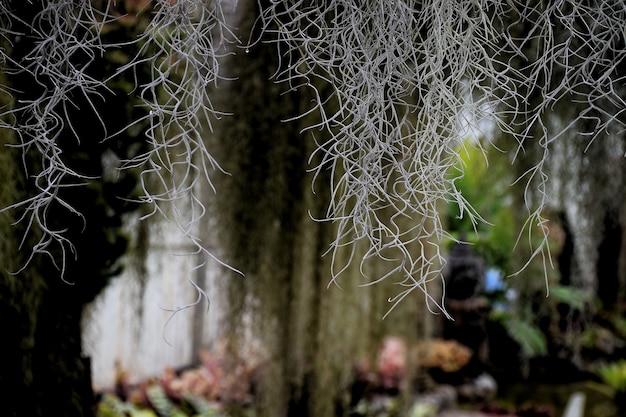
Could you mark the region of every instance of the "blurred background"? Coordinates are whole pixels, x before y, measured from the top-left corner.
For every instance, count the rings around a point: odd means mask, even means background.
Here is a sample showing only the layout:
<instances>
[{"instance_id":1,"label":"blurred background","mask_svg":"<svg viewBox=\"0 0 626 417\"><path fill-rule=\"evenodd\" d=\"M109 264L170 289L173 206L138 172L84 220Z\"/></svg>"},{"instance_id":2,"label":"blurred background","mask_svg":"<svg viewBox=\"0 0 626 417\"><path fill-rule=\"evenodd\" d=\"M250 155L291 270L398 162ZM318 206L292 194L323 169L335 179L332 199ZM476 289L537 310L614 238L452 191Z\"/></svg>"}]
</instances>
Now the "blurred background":
<instances>
[{"instance_id":1,"label":"blurred background","mask_svg":"<svg viewBox=\"0 0 626 417\"><path fill-rule=\"evenodd\" d=\"M318 121L313 113L285 124L315 99L315 91L286 91L271 78L280 64L273 44L260 43L249 49L229 44L221 62L224 77L235 81L208 87L214 107L236 115L209 121L201 139L223 170L212 169L213 185L191 180L192 198L161 209L165 216L150 216L152 210L135 202L140 194L141 169L118 170L125 161L146 151L145 135L152 116L137 96L135 86L149 79L148 63L111 83L92 113L83 111L94 103L77 95L64 111L72 126L64 126L59 138L66 165L98 180L83 187L61 187L58 196L84 214L84 221L56 203L48 212L52 230L64 230L75 246L60 281L55 263L61 247L21 268L29 256L20 250L22 242L37 242L40 236L13 225L23 212L1 212L3 270L20 272L3 275L0 321L11 343L0 379L3 391L25 394L21 415L42 415L53 410L80 410L66 415L127 416L398 416L477 415L599 417L626 416L626 268L623 131L614 130L590 142L586 135L570 133L546 146L529 142L521 154L517 142L487 122L457 145L460 161L448 174L485 222L475 223L443 198L438 210L450 237L438 243L445 262L442 281L425 282L397 304L399 275L371 284L388 270L384 262L351 262L368 254L368 248L359 244L327 254L338 225L321 221L330 203L330 172L322 172L314 179L310 168L323 162L316 146L329 140L328 132L304 130ZM0 155L4 182L0 199L2 208L30 196L39 185L18 166L41 167L37 157L25 158L13 147L1 146ZM133 39L145 28L152 5L149 0L118 0L108 5L121 19L105 24L101 37L114 41ZM142 45L130 43L102 54L89 69L95 78L106 78L131 61ZM224 10L239 33L249 33L258 15L256 1L225 2ZM7 72L2 78L25 103L40 94L47 79ZM551 116L556 129L584 104L565 98L555 103ZM27 57L38 42L7 34L14 59ZM540 160L549 179L536 189L521 181ZM188 233L201 239L192 243L182 234L174 212L190 217ZM529 217L526 203L549 197L539 217ZM37 16L42 6L27 2L14 7L23 16ZM3 128L2 144L17 145L16 135ZM573 414L565 414L572 398L584 398ZM188 165L177 164L170 176L184 175ZM108 141L100 125L121 133ZM415 251L438 249L415 240ZM25 22L14 22L16 33L27 30ZM10 103L8 91L0 91L1 100ZM198 206L207 213L195 222ZM449 318L436 306L441 299ZM390 206L378 214L393 216ZM425 219L407 218L398 222L419 222ZM98 140L74 140L74 135Z\"/></svg>"}]
</instances>

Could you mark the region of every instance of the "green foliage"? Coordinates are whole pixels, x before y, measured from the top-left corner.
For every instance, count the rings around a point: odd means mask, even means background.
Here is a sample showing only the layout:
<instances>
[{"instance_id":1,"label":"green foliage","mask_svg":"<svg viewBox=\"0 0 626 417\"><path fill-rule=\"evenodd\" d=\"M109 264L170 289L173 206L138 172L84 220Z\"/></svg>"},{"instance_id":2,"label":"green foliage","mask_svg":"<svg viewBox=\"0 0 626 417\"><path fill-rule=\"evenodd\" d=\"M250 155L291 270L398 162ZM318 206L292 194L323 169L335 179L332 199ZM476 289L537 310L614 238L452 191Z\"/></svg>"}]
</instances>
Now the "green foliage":
<instances>
[{"instance_id":1,"label":"green foliage","mask_svg":"<svg viewBox=\"0 0 626 417\"><path fill-rule=\"evenodd\" d=\"M149 401L149 404L140 405L125 401L112 394L106 394L98 404L96 417L228 417L229 415L217 410L215 406L202 398L188 394L184 394L184 401L180 403L180 407L175 405L173 400L167 395L159 385L152 385L146 389L146 395Z\"/></svg>"},{"instance_id":2,"label":"green foliage","mask_svg":"<svg viewBox=\"0 0 626 417\"><path fill-rule=\"evenodd\" d=\"M619 392L626 392L626 360L622 359L622 360L612 363L604 365L599 367L596 372L601 378L604 383L610 386Z\"/></svg>"},{"instance_id":3,"label":"green foliage","mask_svg":"<svg viewBox=\"0 0 626 417\"><path fill-rule=\"evenodd\" d=\"M365 400L359 401L352 411L353 414L357 416L370 417L398 417L401 410L401 402L398 398L386 397L382 397L378 398L375 398L369 401Z\"/></svg>"},{"instance_id":4,"label":"green foliage","mask_svg":"<svg viewBox=\"0 0 626 417\"><path fill-rule=\"evenodd\" d=\"M452 205L448 206L448 224L455 237L464 239L472 243L477 254L481 256L488 268L494 267L506 274L512 274L514 268L512 256L517 238L517 229L515 208L513 204L515 190L511 185L513 174L507 155L499 153L486 154L480 143L467 140L458 147L462 165L448 174L453 175L461 171L465 174L454 181L457 187L485 221L481 223L474 223L472 217L462 216L458 207ZM524 356L528 358L547 354L549 350L549 341L554 335L547 334L537 323L544 321L554 322L559 319L557 305L564 304L572 310L584 311L588 301L584 291L559 284L557 274L550 271L546 272L532 263L525 271L524 280L509 278L503 279L503 288L488 295L498 307L491 313L491 319L502 323L510 335L519 345ZM538 309L527 304L545 290L546 276L548 280L549 295ZM532 242L534 246L539 246L541 242Z\"/></svg>"},{"instance_id":5,"label":"green foliage","mask_svg":"<svg viewBox=\"0 0 626 417\"><path fill-rule=\"evenodd\" d=\"M146 389L146 394L150 402L154 408L161 417L186 417L170 400L160 385L152 385Z\"/></svg>"},{"instance_id":6,"label":"green foliage","mask_svg":"<svg viewBox=\"0 0 626 417\"><path fill-rule=\"evenodd\" d=\"M550 293L551 301L557 303L563 303L574 309L582 311L585 309L588 302L588 298L585 293L585 292L573 287L561 285L550 285Z\"/></svg>"},{"instance_id":7,"label":"green foliage","mask_svg":"<svg viewBox=\"0 0 626 417\"><path fill-rule=\"evenodd\" d=\"M538 327L527 321L521 320L515 317L512 314L502 315L501 320L509 334L520 346L525 357L528 358L544 355L548 353L548 349L546 337Z\"/></svg>"},{"instance_id":8,"label":"green foliage","mask_svg":"<svg viewBox=\"0 0 626 417\"><path fill-rule=\"evenodd\" d=\"M119 398L113 395L107 394L103 398L99 403L97 408L96 417L158 417L154 411L147 409L142 409L133 404L121 401Z\"/></svg>"},{"instance_id":9,"label":"green foliage","mask_svg":"<svg viewBox=\"0 0 626 417\"><path fill-rule=\"evenodd\" d=\"M369 417L397 417L406 415L408 417L433 417L437 415L439 410L435 405L418 401L409 406L408 412L403 412L402 401L400 398L380 396L367 400L362 400L358 402L351 412L350 416Z\"/></svg>"},{"instance_id":10,"label":"green foliage","mask_svg":"<svg viewBox=\"0 0 626 417\"><path fill-rule=\"evenodd\" d=\"M436 416L438 412L437 408L433 405L429 404L415 403L412 407L409 414L409 417L432 417Z\"/></svg>"},{"instance_id":11,"label":"green foliage","mask_svg":"<svg viewBox=\"0 0 626 417\"><path fill-rule=\"evenodd\" d=\"M569 311L585 311L588 304L588 298L584 291L568 286L561 285L555 282L550 284L550 294L536 309L531 305L527 305L516 300L512 300L503 308L496 309L490 314L490 319L501 323L506 329L510 337L518 343L525 359L548 354L550 349L550 342L557 340L570 340L571 336L566 334L568 330L557 334L559 327L556 323L563 319L559 312L558 305L566 305ZM552 323L540 329L539 322ZM538 293L533 297L540 297ZM513 289L503 291L512 291Z\"/></svg>"},{"instance_id":12,"label":"green foliage","mask_svg":"<svg viewBox=\"0 0 626 417\"><path fill-rule=\"evenodd\" d=\"M449 172L449 176L455 176L462 171L464 176L456 177L455 185L484 221L476 223L474 217L465 215L459 206L449 205L447 215L448 227L456 238L472 243L475 251L483 260L487 268L496 268L508 275L511 271L511 258L516 238L515 233L515 221L512 204L513 199L511 186L512 172L505 156L496 153L487 155L480 143L468 138L456 148L460 156L459 166ZM510 335L520 346L525 357L533 357L547 353L547 342L544 334L534 324L534 316L522 317L513 310L512 300L507 300L507 291L513 290L506 279L502 289L490 295L492 301L504 307L493 312L491 318L502 323Z\"/></svg>"},{"instance_id":13,"label":"green foliage","mask_svg":"<svg viewBox=\"0 0 626 417\"><path fill-rule=\"evenodd\" d=\"M622 314L612 314L609 318L611 324L616 334L622 339L626 340L626 317Z\"/></svg>"},{"instance_id":14,"label":"green foliage","mask_svg":"<svg viewBox=\"0 0 626 417\"><path fill-rule=\"evenodd\" d=\"M475 217L465 214L458 205L447 205L447 220L449 229L455 238L465 240L473 244L475 250L484 260L487 265L506 271L511 271L511 259L515 242L515 225L512 204L512 190L510 186L512 179L512 172L506 156L497 152L487 155L482 146L471 139L467 139L457 147L460 159L459 165L449 171L448 175L456 177L454 181L457 188L484 221L477 223ZM459 172L463 172L463 176L458 176Z\"/></svg>"}]
</instances>

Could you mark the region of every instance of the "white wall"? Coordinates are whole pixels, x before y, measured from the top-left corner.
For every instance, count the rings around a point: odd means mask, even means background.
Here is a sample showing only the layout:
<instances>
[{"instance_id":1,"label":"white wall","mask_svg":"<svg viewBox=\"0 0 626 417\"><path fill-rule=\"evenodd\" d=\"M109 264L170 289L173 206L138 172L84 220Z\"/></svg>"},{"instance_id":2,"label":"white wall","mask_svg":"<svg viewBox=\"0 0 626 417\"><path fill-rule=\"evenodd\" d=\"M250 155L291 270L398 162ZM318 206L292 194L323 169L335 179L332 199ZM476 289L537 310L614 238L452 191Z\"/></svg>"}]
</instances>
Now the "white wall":
<instances>
[{"instance_id":1,"label":"white wall","mask_svg":"<svg viewBox=\"0 0 626 417\"><path fill-rule=\"evenodd\" d=\"M84 354L92 358L92 374L94 389L110 388L114 383L117 366L128 373L131 379L136 381L147 377L160 375L167 366L179 367L194 362L193 345L197 342L207 347L216 337L219 308L219 294L217 288L217 276L219 269L216 265L209 265L201 271L206 275L205 281L209 284L206 290L212 303L207 313L206 301L197 307L181 310L172 317L169 309L183 306L197 299L197 293L187 278L199 279L198 271L192 271L198 255L180 255L191 250L177 229L162 221L151 226L148 254L146 258L144 284L138 270L129 266L121 276L113 279L111 283L86 310L83 322L83 344ZM137 236L138 219L133 218L128 223L129 234ZM194 331L194 324L200 331Z\"/></svg>"}]
</instances>

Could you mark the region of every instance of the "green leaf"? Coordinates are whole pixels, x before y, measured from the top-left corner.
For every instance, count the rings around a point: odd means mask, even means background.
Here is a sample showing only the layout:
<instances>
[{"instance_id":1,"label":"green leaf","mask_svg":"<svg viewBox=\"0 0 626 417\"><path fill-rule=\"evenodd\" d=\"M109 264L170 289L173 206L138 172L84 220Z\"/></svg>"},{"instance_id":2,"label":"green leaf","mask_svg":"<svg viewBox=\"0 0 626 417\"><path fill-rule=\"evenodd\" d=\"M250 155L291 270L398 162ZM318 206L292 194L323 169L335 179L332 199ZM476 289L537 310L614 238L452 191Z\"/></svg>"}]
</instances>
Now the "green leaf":
<instances>
[{"instance_id":1,"label":"green leaf","mask_svg":"<svg viewBox=\"0 0 626 417\"><path fill-rule=\"evenodd\" d=\"M160 385L152 385L145 391L151 403L159 415L163 417L185 417L172 403Z\"/></svg>"},{"instance_id":2,"label":"green leaf","mask_svg":"<svg viewBox=\"0 0 626 417\"><path fill-rule=\"evenodd\" d=\"M573 308L582 310L585 306L586 302L586 297L583 291L572 287L560 285L550 285L550 296L554 298L556 301L564 303L568 305Z\"/></svg>"},{"instance_id":3,"label":"green leaf","mask_svg":"<svg viewBox=\"0 0 626 417\"><path fill-rule=\"evenodd\" d=\"M547 354L547 342L544 335L539 328L531 324L513 317L508 317L505 321L505 325L511 337L520 345L525 356L529 357L533 357Z\"/></svg>"},{"instance_id":4,"label":"green leaf","mask_svg":"<svg viewBox=\"0 0 626 417\"><path fill-rule=\"evenodd\" d=\"M222 414L216 407L216 406L205 399L201 397L193 395L189 393L185 393L184 396L185 400L189 403L198 414L196 417L225 417L225 414Z\"/></svg>"},{"instance_id":5,"label":"green leaf","mask_svg":"<svg viewBox=\"0 0 626 417\"><path fill-rule=\"evenodd\" d=\"M601 366L596 372L600 376L604 383L612 387L617 391L626 391L626 360L622 360L606 365Z\"/></svg>"}]
</instances>

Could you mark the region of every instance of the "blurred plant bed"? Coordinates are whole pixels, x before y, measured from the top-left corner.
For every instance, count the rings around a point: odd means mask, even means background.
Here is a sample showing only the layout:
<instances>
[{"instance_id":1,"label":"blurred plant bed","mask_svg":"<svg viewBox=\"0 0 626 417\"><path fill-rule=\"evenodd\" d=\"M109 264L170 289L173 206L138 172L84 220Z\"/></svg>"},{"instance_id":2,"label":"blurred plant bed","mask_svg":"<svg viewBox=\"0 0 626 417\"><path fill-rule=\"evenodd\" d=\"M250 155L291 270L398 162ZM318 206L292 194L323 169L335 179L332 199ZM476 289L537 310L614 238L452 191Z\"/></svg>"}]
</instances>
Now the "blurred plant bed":
<instances>
[{"instance_id":1,"label":"blurred plant bed","mask_svg":"<svg viewBox=\"0 0 626 417\"><path fill-rule=\"evenodd\" d=\"M374 374L367 377L371 385L375 386L379 391L392 392L399 392L401 383L408 377L420 379L412 384L419 390L426 390L440 384L453 385L460 385L478 376L467 372L467 367L470 363L474 354L471 349L454 340L430 339L419 341L411 346L401 337L394 337L384 339L378 358ZM415 369L406 369L410 365ZM364 375L364 371L359 374Z\"/></svg>"},{"instance_id":2,"label":"blurred plant bed","mask_svg":"<svg viewBox=\"0 0 626 417\"><path fill-rule=\"evenodd\" d=\"M355 379L352 389L352 404L350 417L397 416L402 408L400 402L400 393L408 390L410 404L408 410L408 416L432 416L443 410L457 408L460 400L464 402L483 402L495 397L497 389L495 380L488 375L468 368L474 357L474 351L454 340L428 339L409 345L403 337L392 336L384 340L374 366L364 362L355 367Z\"/></svg>"},{"instance_id":3,"label":"blurred plant bed","mask_svg":"<svg viewBox=\"0 0 626 417\"><path fill-rule=\"evenodd\" d=\"M433 339L419 343L416 348L417 361L419 366L433 382L431 383L441 386L451 386L455 390L458 403L478 404L488 402L496 396L498 387L495 379L485 371L485 366L471 349L454 340Z\"/></svg>"},{"instance_id":4,"label":"blurred plant bed","mask_svg":"<svg viewBox=\"0 0 626 417\"><path fill-rule=\"evenodd\" d=\"M453 340L432 339L418 343L416 347L416 353L418 356L418 363L425 368L439 368L446 372L456 372L463 368L469 361L473 353L470 349L460 343Z\"/></svg>"},{"instance_id":5,"label":"blurred plant bed","mask_svg":"<svg viewBox=\"0 0 626 417\"><path fill-rule=\"evenodd\" d=\"M98 417L209 417L227 417L220 404L210 402L200 397L197 397L190 394L184 394L184 401L176 400L169 397L159 385L152 385L146 388L146 399L140 403L123 400L113 394L105 394L98 405L96 415Z\"/></svg>"},{"instance_id":6,"label":"blurred plant bed","mask_svg":"<svg viewBox=\"0 0 626 417\"><path fill-rule=\"evenodd\" d=\"M176 371L168 366L161 376L134 383L130 382L130 376L122 370L118 370L115 386L110 390L101 392L97 407L96 417L115 417L120 416L143 417L225 417L231 415L230 410L235 409L239 410L238 415L242 415L240 411L248 409L253 400L253 389L255 374L260 365L258 361L252 360L246 362L240 361L226 363L225 356L221 351L210 353L205 351L200 353L201 364Z\"/></svg>"}]
</instances>

